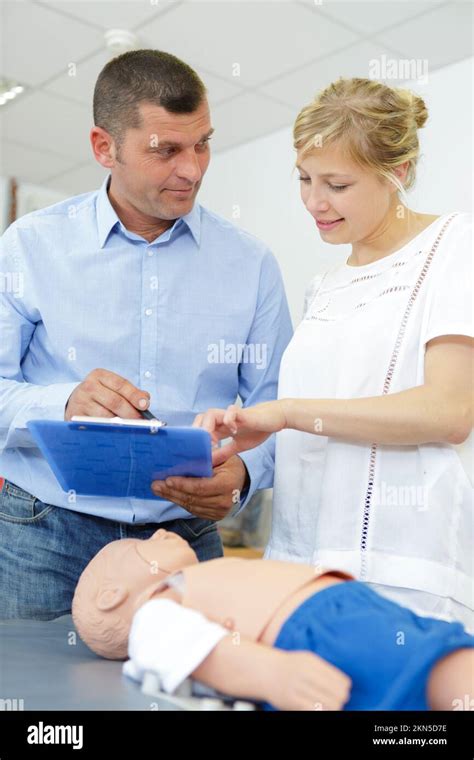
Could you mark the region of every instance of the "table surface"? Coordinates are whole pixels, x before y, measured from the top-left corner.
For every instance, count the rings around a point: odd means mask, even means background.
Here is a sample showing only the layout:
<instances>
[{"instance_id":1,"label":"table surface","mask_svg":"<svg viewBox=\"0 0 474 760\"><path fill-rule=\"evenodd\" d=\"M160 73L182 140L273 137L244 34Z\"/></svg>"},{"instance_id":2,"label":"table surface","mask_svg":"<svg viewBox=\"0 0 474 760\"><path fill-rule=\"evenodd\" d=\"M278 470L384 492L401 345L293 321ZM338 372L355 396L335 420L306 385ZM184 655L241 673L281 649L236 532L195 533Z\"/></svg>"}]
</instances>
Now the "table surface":
<instances>
[{"instance_id":1,"label":"table surface","mask_svg":"<svg viewBox=\"0 0 474 760\"><path fill-rule=\"evenodd\" d=\"M143 694L139 684L122 675L122 662L103 659L95 655L81 640L76 632L71 616L67 615L52 621L16 620L0 621L0 699L23 700L23 710L141 710L166 709L159 703L159 699Z\"/></svg>"}]
</instances>

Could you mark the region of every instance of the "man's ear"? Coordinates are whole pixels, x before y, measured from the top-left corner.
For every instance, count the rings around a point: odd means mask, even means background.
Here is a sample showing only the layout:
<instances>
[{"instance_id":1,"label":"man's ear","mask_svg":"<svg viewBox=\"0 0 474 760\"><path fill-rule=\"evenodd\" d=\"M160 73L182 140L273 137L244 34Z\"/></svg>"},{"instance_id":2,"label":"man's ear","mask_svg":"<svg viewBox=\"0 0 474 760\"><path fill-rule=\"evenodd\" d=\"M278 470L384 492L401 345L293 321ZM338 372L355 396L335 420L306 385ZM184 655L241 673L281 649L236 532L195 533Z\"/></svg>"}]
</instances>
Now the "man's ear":
<instances>
[{"instance_id":1,"label":"man's ear","mask_svg":"<svg viewBox=\"0 0 474 760\"><path fill-rule=\"evenodd\" d=\"M118 586L103 586L98 593L96 600L98 610L107 611L114 609L125 601L129 595L125 588Z\"/></svg>"},{"instance_id":2,"label":"man's ear","mask_svg":"<svg viewBox=\"0 0 474 760\"><path fill-rule=\"evenodd\" d=\"M94 126L90 132L90 140L94 156L98 163L105 168L113 168L117 159L115 143L112 137L107 131L100 127Z\"/></svg>"}]
</instances>

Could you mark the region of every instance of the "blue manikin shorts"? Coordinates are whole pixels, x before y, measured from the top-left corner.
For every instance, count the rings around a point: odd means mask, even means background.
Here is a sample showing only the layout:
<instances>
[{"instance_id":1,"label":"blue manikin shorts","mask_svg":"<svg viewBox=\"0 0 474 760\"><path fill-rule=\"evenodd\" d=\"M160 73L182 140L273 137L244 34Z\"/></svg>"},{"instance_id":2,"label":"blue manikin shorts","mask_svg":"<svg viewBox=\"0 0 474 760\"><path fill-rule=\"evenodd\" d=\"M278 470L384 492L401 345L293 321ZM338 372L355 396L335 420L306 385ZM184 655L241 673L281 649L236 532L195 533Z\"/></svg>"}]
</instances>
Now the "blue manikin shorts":
<instances>
[{"instance_id":1,"label":"blue manikin shorts","mask_svg":"<svg viewBox=\"0 0 474 760\"><path fill-rule=\"evenodd\" d=\"M451 623L417 615L406 608L381 596L360 581L345 581L325 588L305 600L284 623L274 644L276 648L291 651L311 651L334 665L350 677L352 681L351 695L343 710L427 710L426 690L430 670L439 659L458 648L474 647L474 636L468 634L460 623ZM271 704L263 703L263 710L276 710Z\"/></svg>"}]
</instances>

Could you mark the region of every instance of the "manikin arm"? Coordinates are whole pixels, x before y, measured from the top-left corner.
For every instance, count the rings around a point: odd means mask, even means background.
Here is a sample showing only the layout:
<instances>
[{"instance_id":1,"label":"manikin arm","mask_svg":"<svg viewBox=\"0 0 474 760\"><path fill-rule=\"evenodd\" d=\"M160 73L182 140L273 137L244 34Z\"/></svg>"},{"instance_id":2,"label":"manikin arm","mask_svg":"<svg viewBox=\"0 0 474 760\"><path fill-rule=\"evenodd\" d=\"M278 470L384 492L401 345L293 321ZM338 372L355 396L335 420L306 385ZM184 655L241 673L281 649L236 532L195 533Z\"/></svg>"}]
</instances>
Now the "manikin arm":
<instances>
[{"instance_id":1,"label":"manikin arm","mask_svg":"<svg viewBox=\"0 0 474 760\"><path fill-rule=\"evenodd\" d=\"M163 594L162 598L149 600L135 614L130 631L128 650L131 659L124 665L124 673L138 679L146 672L158 672L164 690L170 693L189 675L221 692L237 697L269 702L281 710L307 710L340 709L347 701L351 682L347 676L318 656L310 652L288 652L243 638L238 632L229 633L226 628L210 620L198 610L187 608Z\"/></svg>"},{"instance_id":2,"label":"manikin arm","mask_svg":"<svg viewBox=\"0 0 474 760\"><path fill-rule=\"evenodd\" d=\"M286 652L257 642L243 639L235 633L222 638L202 663L192 673L193 677L218 691L232 695L257 701L266 701L281 710L340 710L349 698L351 681L345 674L315 654L305 651Z\"/></svg>"}]
</instances>

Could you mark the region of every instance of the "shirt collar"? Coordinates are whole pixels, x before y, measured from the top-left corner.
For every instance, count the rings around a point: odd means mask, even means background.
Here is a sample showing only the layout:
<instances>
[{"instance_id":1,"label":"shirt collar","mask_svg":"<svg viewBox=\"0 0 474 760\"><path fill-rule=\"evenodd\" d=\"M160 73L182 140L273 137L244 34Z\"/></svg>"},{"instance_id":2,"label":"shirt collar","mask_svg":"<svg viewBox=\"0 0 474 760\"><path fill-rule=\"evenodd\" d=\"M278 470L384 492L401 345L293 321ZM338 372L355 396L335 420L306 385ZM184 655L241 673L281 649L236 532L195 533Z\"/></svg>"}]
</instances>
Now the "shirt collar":
<instances>
[{"instance_id":1,"label":"shirt collar","mask_svg":"<svg viewBox=\"0 0 474 760\"><path fill-rule=\"evenodd\" d=\"M103 248L111 231L117 224L121 226L125 229L116 212L110 202L107 192L111 176L110 173L104 180L97 196L96 208L99 243L101 249ZM189 213L176 219L172 227L165 231L163 240L168 240L177 228L184 224L188 227L198 247L200 244L201 220L200 204L195 203Z\"/></svg>"}]
</instances>

